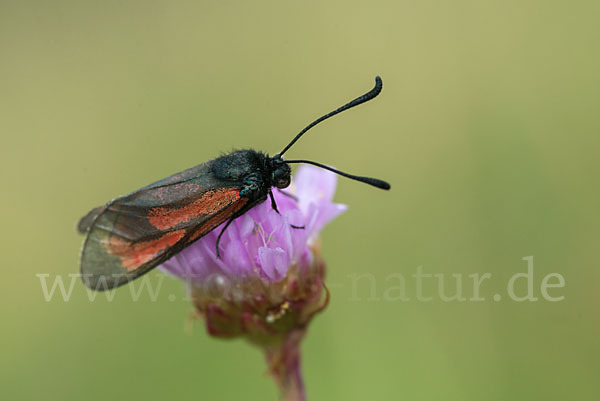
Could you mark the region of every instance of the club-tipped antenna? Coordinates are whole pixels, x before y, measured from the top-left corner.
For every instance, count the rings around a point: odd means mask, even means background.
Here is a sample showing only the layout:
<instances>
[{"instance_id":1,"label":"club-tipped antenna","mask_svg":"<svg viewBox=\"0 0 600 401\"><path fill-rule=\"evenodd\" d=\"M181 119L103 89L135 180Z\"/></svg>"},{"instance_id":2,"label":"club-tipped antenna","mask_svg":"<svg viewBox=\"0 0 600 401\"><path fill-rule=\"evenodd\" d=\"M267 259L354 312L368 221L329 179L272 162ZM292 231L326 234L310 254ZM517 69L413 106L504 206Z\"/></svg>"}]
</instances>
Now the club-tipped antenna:
<instances>
[{"instance_id":1,"label":"club-tipped antenna","mask_svg":"<svg viewBox=\"0 0 600 401\"><path fill-rule=\"evenodd\" d=\"M279 153L280 156L284 154L300 137L310 129L321 122L331 117L344 111L368 101L374 98L381 92L382 88L382 81L380 77L376 75L375 80L375 85L373 89L361 96L355 99L331 112L326 114L314 121L297 134L293 140Z\"/></svg>"},{"instance_id":2,"label":"club-tipped antenna","mask_svg":"<svg viewBox=\"0 0 600 401\"><path fill-rule=\"evenodd\" d=\"M328 170L345 177L368 184L381 189L388 190L391 188L390 184L382 180L374 178L368 177L358 176L346 173L333 168L328 166L314 161L304 160L285 160L285 163L302 163L314 165L324 169Z\"/></svg>"}]
</instances>

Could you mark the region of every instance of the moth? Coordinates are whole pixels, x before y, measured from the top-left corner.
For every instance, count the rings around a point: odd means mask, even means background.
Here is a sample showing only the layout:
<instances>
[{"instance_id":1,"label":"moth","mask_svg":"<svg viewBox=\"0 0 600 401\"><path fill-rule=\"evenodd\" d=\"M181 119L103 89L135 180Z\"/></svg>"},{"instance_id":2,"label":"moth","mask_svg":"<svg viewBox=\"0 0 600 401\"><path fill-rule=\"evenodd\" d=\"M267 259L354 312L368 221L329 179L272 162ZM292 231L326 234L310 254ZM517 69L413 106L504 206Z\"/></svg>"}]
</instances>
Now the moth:
<instances>
[{"instance_id":1,"label":"moth","mask_svg":"<svg viewBox=\"0 0 600 401\"><path fill-rule=\"evenodd\" d=\"M283 189L289 186L291 181L291 164L298 163L312 164L351 179L388 191L391 187L387 182L373 178L352 175L320 163L308 160L286 160L282 156L300 137L317 124L337 114L375 98L382 91L382 79L377 75L374 88L370 91L316 120L300 131L282 151L272 156L250 149L236 151L175 174L120 197L92 210L78 222L78 231L86 235L81 253L80 267L83 280L87 287L96 290L108 290L127 283L156 267L219 226L225 223L218 237L216 251L219 257L219 243L222 235L232 221L254 207L270 198L273 210L278 211L272 192L273 188Z\"/></svg>"}]
</instances>

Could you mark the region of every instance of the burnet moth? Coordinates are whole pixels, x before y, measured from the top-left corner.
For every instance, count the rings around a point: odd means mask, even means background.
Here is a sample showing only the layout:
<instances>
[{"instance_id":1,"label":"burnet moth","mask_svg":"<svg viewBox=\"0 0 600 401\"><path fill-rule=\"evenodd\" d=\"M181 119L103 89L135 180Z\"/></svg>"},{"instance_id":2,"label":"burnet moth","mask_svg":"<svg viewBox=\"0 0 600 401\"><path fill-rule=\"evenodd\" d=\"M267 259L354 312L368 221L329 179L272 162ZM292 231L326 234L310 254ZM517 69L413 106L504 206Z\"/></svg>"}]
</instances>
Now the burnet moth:
<instances>
[{"instance_id":1,"label":"burnet moth","mask_svg":"<svg viewBox=\"0 0 600 401\"><path fill-rule=\"evenodd\" d=\"M337 114L375 98L382 91L382 80L378 75L372 90L314 121L297 134L285 148L273 157L251 149L240 150L217 158L155 182L127 195L116 198L105 205L92 210L78 222L78 231L86 236L81 254L81 271L84 283L90 288L96 290L108 290L129 282L164 262L226 221L217 240L217 255L219 255L219 241L223 233L234 219L270 197L273 210L277 208L272 192L273 187L280 189L289 187L291 179L291 169L289 165L295 163L307 163L329 170L345 177L387 190L391 188L387 182L373 178L351 175L314 161L304 160L285 160L282 155L308 130L323 121Z\"/></svg>"}]
</instances>

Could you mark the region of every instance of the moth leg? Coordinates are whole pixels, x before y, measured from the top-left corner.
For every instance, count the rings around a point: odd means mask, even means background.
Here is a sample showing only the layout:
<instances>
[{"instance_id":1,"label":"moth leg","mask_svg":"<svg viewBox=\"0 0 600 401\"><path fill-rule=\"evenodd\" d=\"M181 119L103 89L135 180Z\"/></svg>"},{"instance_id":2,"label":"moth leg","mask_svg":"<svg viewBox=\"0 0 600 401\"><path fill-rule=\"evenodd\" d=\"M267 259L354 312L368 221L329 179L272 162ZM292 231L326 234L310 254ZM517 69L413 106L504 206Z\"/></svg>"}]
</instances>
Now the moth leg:
<instances>
[{"instance_id":1,"label":"moth leg","mask_svg":"<svg viewBox=\"0 0 600 401\"><path fill-rule=\"evenodd\" d=\"M223 234L228 227L237 216L236 217L235 215L230 218L222 229L218 236L216 243L216 255L217 259L220 259L220 255L219 246L221 238Z\"/></svg>"},{"instance_id":2,"label":"moth leg","mask_svg":"<svg viewBox=\"0 0 600 401\"><path fill-rule=\"evenodd\" d=\"M281 214L277 208L277 207L272 191L269 191L269 195L271 200L271 205L274 210L279 214L281 215ZM303 229L306 227L304 226L298 226L290 224L291 227L295 229Z\"/></svg>"},{"instance_id":3,"label":"moth leg","mask_svg":"<svg viewBox=\"0 0 600 401\"><path fill-rule=\"evenodd\" d=\"M274 211L275 210L278 214L282 215L281 214L278 209L273 195L272 191L269 191L269 195L271 200L271 205Z\"/></svg>"}]
</instances>

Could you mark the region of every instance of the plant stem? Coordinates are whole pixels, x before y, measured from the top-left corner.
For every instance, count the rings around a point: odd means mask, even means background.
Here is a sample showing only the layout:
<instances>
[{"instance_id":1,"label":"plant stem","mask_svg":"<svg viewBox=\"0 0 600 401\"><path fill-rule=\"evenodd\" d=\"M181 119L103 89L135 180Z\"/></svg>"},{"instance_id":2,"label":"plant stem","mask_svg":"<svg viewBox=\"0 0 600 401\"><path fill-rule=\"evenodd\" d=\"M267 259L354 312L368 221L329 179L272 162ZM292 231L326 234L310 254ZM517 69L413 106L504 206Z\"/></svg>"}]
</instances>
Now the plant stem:
<instances>
[{"instance_id":1,"label":"plant stem","mask_svg":"<svg viewBox=\"0 0 600 401\"><path fill-rule=\"evenodd\" d=\"M280 401L306 401L306 396L301 372L300 359L300 343L305 333L305 329L297 329L288 334L284 341L278 346L265 349L265 355L270 371L274 378L280 390Z\"/></svg>"}]
</instances>

